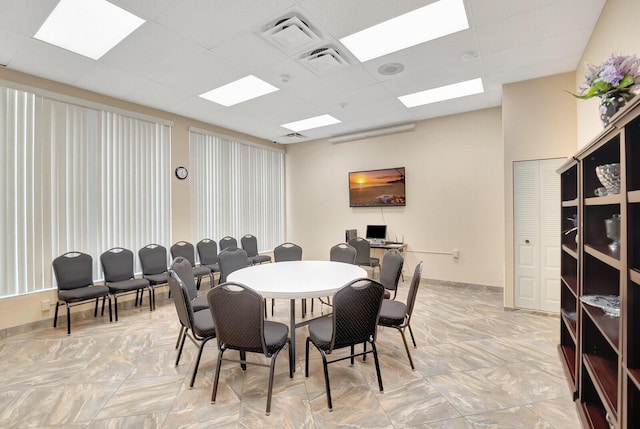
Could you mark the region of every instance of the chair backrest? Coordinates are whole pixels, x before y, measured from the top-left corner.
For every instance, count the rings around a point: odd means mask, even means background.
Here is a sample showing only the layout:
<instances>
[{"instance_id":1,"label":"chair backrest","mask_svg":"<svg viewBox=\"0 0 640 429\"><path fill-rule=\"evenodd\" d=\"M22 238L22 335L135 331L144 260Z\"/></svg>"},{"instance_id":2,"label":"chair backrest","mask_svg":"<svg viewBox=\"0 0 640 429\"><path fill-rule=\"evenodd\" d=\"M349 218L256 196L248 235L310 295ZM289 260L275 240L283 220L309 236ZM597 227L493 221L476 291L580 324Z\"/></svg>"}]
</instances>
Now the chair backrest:
<instances>
[{"instance_id":1,"label":"chair backrest","mask_svg":"<svg viewBox=\"0 0 640 429\"><path fill-rule=\"evenodd\" d=\"M90 255L80 252L68 252L54 259L52 263L57 284L59 290L65 290L76 289L93 285L93 261Z\"/></svg>"},{"instance_id":2,"label":"chair backrest","mask_svg":"<svg viewBox=\"0 0 640 429\"><path fill-rule=\"evenodd\" d=\"M406 305L406 313L409 322L414 307L417 294L421 279L423 266L423 261L420 261L416 266L414 272L411 282L410 287L408 293Z\"/></svg>"},{"instance_id":3,"label":"chair backrest","mask_svg":"<svg viewBox=\"0 0 640 429\"><path fill-rule=\"evenodd\" d=\"M133 254L130 250L120 247L115 247L104 252L100 257L100 259L106 282L116 282L128 280L134 278L134 269Z\"/></svg>"},{"instance_id":4,"label":"chair backrest","mask_svg":"<svg viewBox=\"0 0 640 429\"><path fill-rule=\"evenodd\" d=\"M257 352L261 352L269 356L264 337L264 322L263 299L261 295L249 287L238 283L226 282L215 287L208 292L207 297L214 322L218 344L220 348Z\"/></svg>"},{"instance_id":5,"label":"chair backrest","mask_svg":"<svg viewBox=\"0 0 640 429\"><path fill-rule=\"evenodd\" d=\"M340 243L330 248L330 261L347 263L354 264L356 260L356 256L357 252L354 247L346 243Z\"/></svg>"},{"instance_id":6,"label":"chair backrest","mask_svg":"<svg viewBox=\"0 0 640 429\"><path fill-rule=\"evenodd\" d=\"M295 244L287 242L280 245L274 248L274 262L293 261L297 261L302 260L302 248Z\"/></svg>"},{"instance_id":7,"label":"chair backrest","mask_svg":"<svg viewBox=\"0 0 640 429\"><path fill-rule=\"evenodd\" d=\"M388 251L384 254L380 271L380 281L387 290L397 290L397 287L402 271L404 259L400 252L394 249Z\"/></svg>"},{"instance_id":8,"label":"chair backrest","mask_svg":"<svg viewBox=\"0 0 640 429\"><path fill-rule=\"evenodd\" d=\"M167 272L167 251L165 247L157 244L149 244L140 249L138 253L143 273L143 275L148 275L161 274Z\"/></svg>"},{"instance_id":9,"label":"chair backrest","mask_svg":"<svg viewBox=\"0 0 640 429\"><path fill-rule=\"evenodd\" d=\"M217 243L213 240L206 238L197 243L196 245L201 265L209 265L214 264L218 262L218 250Z\"/></svg>"},{"instance_id":10,"label":"chair backrest","mask_svg":"<svg viewBox=\"0 0 640 429\"><path fill-rule=\"evenodd\" d=\"M222 251L228 248L238 248L237 241L234 237L226 236L219 240L219 243L220 251Z\"/></svg>"},{"instance_id":11,"label":"chair backrest","mask_svg":"<svg viewBox=\"0 0 640 429\"><path fill-rule=\"evenodd\" d=\"M250 234L246 234L241 239L241 243L242 247L247 253L248 257L258 256L257 238Z\"/></svg>"},{"instance_id":12,"label":"chair backrest","mask_svg":"<svg viewBox=\"0 0 640 429\"><path fill-rule=\"evenodd\" d=\"M356 237L356 238L349 240L348 244L352 246L356 249L356 264L361 265L370 263L370 243L366 240L360 237Z\"/></svg>"},{"instance_id":13,"label":"chair backrest","mask_svg":"<svg viewBox=\"0 0 640 429\"><path fill-rule=\"evenodd\" d=\"M179 256L180 256L186 259L190 262L192 267L195 267L195 250L193 244L185 241L180 241L172 245L170 249L173 260L174 259Z\"/></svg>"},{"instance_id":14,"label":"chair backrest","mask_svg":"<svg viewBox=\"0 0 640 429\"><path fill-rule=\"evenodd\" d=\"M375 339L379 315L384 293L383 285L371 279L357 279L338 289L335 293L333 299L333 332L329 352L335 349L354 344L363 343L371 339Z\"/></svg>"},{"instance_id":15,"label":"chair backrest","mask_svg":"<svg viewBox=\"0 0 640 429\"><path fill-rule=\"evenodd\" d=\"M239 269L247 267L249 265L248 258L246 251L242 249L231 247L222 251L218 256L218 261L220 269L220 283L226 282L227 276L231 273Z\"/></svg>"},{"instance_id":16,"label":"chair backrest","mask_svg":"<svg viewBox=\"0 0 640 429\"><path fill-rule=\"evenodd\" d=\"M183 326L193 331L194 323L194 314L188 289L184 282L189 277L193 282L193 277L192 275L184 277L178 273L181 271L185 271L183 265L187 265L187 269L191 270L191 267L187 260L181 260L177 267L175 261L174 262L168 272L168 282L172 298L180 321ZM175 267L178 271L174 270Z\"/></svg>"},{"instance_id":17,"label":"chair backrest","mask_svg":"<svg viewBox=\"0 0 640 429\"><path fill-rule=\"evenodd\" d=\"M190 301L197 297L197 289L193 272L193 268L190 263L187 259L179 256L174 259L171 265L169 272L173 272L178 278L186 289L188 294L188 297Z\"/></svg>"}]
</instances>

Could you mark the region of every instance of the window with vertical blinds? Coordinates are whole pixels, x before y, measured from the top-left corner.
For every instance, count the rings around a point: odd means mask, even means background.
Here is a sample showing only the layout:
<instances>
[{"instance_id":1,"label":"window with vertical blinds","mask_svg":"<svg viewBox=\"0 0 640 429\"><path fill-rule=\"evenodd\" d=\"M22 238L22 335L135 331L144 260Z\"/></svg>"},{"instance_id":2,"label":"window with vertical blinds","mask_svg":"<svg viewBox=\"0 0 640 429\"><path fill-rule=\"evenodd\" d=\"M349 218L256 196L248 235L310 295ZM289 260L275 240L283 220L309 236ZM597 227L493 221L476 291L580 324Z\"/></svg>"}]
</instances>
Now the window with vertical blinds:
<instances>
[{"instance_id":1,"label":"window with vertical blinds","mask_svg":"<svg viewBox=\"0 0 640 429\"><path fill-rule=\"evenodd\" d=\"M192 129L190 133L190 187L192 238L194 243L204 238L210 238L216 241L228 235L237 239L240 245L240 238L247 233L257 237L259 251L270 251L284 240L284 155L283 151L235 140L229 137L211 134L204 131Z\"/></svg>"},{"instance_id":2,"label":"window with vertical blinds","mask_svg":"<svg viewBox=\"0 0 640 429\"><path fill-rule=\"evenodd\" d=\"M82 251L94 257L94 279L102 276L98 259L102 252L118 245L134 251L151 242L170 243L170 125L138 118L98 108L84 106L13 88L0 87L0 201L0 242L4 250L0 254L0 296L12 296L56 287L51 265L54 258L68 251Z\"/></svg>"}]
</instances>

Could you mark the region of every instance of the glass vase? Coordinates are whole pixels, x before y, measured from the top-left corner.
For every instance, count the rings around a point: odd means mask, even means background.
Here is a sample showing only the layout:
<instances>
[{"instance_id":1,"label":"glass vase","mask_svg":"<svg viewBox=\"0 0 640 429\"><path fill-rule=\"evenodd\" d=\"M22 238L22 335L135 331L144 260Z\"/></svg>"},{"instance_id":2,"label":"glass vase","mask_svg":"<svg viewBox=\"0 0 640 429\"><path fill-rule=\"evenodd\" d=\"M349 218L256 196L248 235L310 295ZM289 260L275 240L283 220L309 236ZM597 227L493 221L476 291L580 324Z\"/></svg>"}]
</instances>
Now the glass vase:
<instances>
[{"instance_id":1,"label":"glass vase","mask_svg":"<svg viewBox=\"0 0 640 429\"><path fill-rule=\"evenodd\" d=\"M601 97L600 106L600 118L604 127L607 127L609 123L611 117L621 109L625 104L627 100L624 93L615 93L613 94L609 94Z\"/></svg>"}]
</instances>

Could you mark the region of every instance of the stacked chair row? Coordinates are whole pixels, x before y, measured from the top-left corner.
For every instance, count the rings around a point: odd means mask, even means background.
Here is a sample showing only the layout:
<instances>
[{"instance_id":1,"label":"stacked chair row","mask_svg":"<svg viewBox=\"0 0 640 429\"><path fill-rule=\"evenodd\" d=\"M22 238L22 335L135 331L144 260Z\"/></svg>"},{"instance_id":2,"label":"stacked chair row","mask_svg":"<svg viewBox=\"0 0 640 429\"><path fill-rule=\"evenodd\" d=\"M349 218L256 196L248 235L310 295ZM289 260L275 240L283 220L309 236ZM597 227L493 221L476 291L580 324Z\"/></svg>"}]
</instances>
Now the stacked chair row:
<instances>
[{"instance_id":1,"label":"stacked chair row","mask_svg":"<svg viewBox=\"0 0 640 429\"><path fill-rule=\"evenodd\" d=\"M52 263L58 289L58 300L56 304L53 326L57 327L59 306L65 305L67 309L67 333L71 334L70 307L95 299L94 317L97 317L99 302L102 297L102 316L107 300L109 304L109 320L113 321L111 297L114 302L115 318L118 322L118 311L117 300L119 295L136 292L135 305L142 304L145 288L149 293L149 310L155 309L155 286L168 284L167 250L164 246L157 244L150 244L139 250L138 254L142 269L142 278L136 278L134 274L134 255L130 250L120 247L109 249L99 257L104 275L104 285L95 285L93 277L93 258L88 254L76 251L68 252L56 258ZM218 261L218 247L216 241L209 239L204 239L197 243L197 248L200 264L196 264L194 244L184 241L176 242L170 249L172 259L182 257L190 263L199 289L203 277L209 276L210 287L214 287L214 273L220 272ZM248 264L268 262L272 259L267 255L259 255L257 249L257 238L247 233L241 240ZM237 249L237 242L234 238L226 236L221 241L221 249Z\"/></svg>"}]
</instances>

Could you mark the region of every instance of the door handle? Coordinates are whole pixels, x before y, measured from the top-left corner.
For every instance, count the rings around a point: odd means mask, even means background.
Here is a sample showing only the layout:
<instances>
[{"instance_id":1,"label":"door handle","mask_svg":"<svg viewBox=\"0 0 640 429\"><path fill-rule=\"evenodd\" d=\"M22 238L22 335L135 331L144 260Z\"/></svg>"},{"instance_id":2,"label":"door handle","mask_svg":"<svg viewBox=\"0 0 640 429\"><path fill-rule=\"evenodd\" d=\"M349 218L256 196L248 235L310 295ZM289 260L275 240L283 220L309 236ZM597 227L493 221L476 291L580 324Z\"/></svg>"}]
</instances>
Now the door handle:
<instances>
[{"instance_id":1,"label":"door handle","mask_svg":"<svg viewBox=\"0 0 640 429\"><path fill-rule=\"evenodd\" d=\"M527 239L526 241L525 239L525 243L528 244L531 242Z\"/></svg>"}]
</instances>

